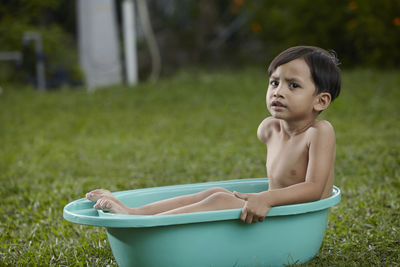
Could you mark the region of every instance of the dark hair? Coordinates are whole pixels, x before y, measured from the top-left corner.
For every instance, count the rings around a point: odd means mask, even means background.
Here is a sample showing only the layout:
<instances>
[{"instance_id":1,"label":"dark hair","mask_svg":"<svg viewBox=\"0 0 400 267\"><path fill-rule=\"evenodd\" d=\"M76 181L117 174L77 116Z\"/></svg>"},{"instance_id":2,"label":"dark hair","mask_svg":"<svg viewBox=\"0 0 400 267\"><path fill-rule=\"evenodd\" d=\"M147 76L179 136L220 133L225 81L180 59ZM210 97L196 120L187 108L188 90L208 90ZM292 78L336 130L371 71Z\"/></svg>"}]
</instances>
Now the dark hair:
<instances>
[{"instance_id":1,"label":"dark hair","mask_svg":"<svg viewBox=\"0 0 400 267\"><path fill-rule=\"evenodd\" d=\"M339 95L341 86L341 80L340 69L338 68L339 62L334 51L329 52L321 48L310 46L295 46L284 51L274 58L268 69L268 75L271 76L274 71L280 66L296 59L300 58L304 59L310 70L313 81L317 89L317 94L324 92L330 93L332 102Z\"/></svg>"}]
</instances>

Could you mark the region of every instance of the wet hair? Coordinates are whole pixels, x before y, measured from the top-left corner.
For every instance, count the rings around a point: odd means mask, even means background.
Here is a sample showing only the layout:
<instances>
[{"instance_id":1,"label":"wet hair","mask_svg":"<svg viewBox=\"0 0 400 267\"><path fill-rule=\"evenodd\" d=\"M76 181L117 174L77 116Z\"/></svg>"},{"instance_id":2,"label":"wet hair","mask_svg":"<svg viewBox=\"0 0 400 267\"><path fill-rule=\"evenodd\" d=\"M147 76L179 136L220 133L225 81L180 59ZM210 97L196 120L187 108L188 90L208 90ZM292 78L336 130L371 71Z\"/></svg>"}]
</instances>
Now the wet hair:
<instances>
[{"instance_id":1,"label":"wet hair","mask_svg":"<svg viewBox=\"0 0 400 267\"><path fill-rule=\"evenodd\" d=\"M310 70L313 81L316 87L316 93L328 92L331 96L331 101L338 97L341 89L341 78L338 59L334 51L329 52L319 47L307 46L295 46L284 51L274 58L268 69L268 75L271 76L274 71L280 66L296 59L304 59Z\"/></svg>"}]
</instances>

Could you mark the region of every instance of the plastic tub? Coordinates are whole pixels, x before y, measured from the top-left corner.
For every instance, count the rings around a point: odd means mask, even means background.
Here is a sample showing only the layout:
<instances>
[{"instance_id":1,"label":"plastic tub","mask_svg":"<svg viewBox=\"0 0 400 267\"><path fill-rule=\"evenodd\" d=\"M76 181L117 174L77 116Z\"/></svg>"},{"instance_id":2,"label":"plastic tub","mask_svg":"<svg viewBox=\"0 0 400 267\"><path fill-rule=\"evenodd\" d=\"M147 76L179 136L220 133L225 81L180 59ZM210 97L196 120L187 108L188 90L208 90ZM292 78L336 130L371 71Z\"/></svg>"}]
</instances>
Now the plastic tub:
<instances>
[{"instance_id":1,"label":"plastic tub","mask_svg":"<svg viewBox=\"0 0 400 267\"><path fill-rule=\"evenodd\" d=\"M64 218L73 223L103 227L106 227L108 237L113 254L119 266L280 266L288 264L298 264L306 262L313 258L318 252L323 241L328 216L329 208L339 203L341 196L340 189L334 186L332 197L313 202L273 207L269 212L264 222L248 225L239 220L241 210L237 209L172 215L127 215L108 213L92 209L94 203L85 199L80 199L67 204L64 208ZM171 197L198 192L213 187L222 187L229 190L247 193L264 191L268 189L268 178L257 178L159 187L116 192L112 194L128 206L134 207Z\"/></svg>"}]
</instances>

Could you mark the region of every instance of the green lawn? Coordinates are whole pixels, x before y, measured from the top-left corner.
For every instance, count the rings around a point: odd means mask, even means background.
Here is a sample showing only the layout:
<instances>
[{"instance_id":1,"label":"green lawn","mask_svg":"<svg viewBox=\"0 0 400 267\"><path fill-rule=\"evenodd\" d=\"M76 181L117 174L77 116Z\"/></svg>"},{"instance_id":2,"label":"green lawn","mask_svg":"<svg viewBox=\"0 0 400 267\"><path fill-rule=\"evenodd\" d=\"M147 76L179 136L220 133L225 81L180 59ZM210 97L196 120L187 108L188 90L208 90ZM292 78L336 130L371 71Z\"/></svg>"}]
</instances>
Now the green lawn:
<instances>
[{"instance_id":1,"label":"green lawn","mask_svg":"<svg viewBox=\"0 0 400 267\"><path fill-rule=\"evenodd\" d=\"M256 139L257 126L267 114L265 103L267 78L263 69L249 68L242 71L224 71L218 72L191 70L153 84L142 84L134 88L115 87L90 93L80 90L68 90L40 93L31 90L4 86L0 99L0 265L116 265L103 229L76 225L62 219L62 210L65 204L82 197L89 190L100 187L108 188L114 191L166 185L265 176L265 147ZM336 183L342 190L342 203L331 209L325 240L317 257L306 265L365 266L371 265L380 266L397 265L400 261L400 105L400 71L344 70L342 94L321 117L330 121L335 126L337 138Z\"/></svg>"}]
</instances>

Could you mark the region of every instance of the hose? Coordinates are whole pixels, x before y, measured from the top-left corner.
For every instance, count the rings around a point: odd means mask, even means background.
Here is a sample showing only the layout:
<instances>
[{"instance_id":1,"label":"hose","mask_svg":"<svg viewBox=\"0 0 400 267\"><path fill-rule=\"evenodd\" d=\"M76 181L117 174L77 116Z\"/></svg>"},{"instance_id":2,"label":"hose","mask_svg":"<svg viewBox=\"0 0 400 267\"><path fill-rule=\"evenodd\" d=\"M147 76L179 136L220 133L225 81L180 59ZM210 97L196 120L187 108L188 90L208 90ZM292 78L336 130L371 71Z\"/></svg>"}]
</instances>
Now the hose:
<instances>
[{"instance_id":1,"label":"hose","mask_svg":"<svg viewBox=\"0 0 400 267\"><path fill-rule=\"evenodd\" d=\"M150 18L147 5L145 0L137 0L139 17L142 28L150 53L152 64L152 68L151 73L149 78L151 82L156 82L159 78L161 70L161 58L159 48L155 36L154 32L151 25Z\"/></svg>"}]
</instances>

